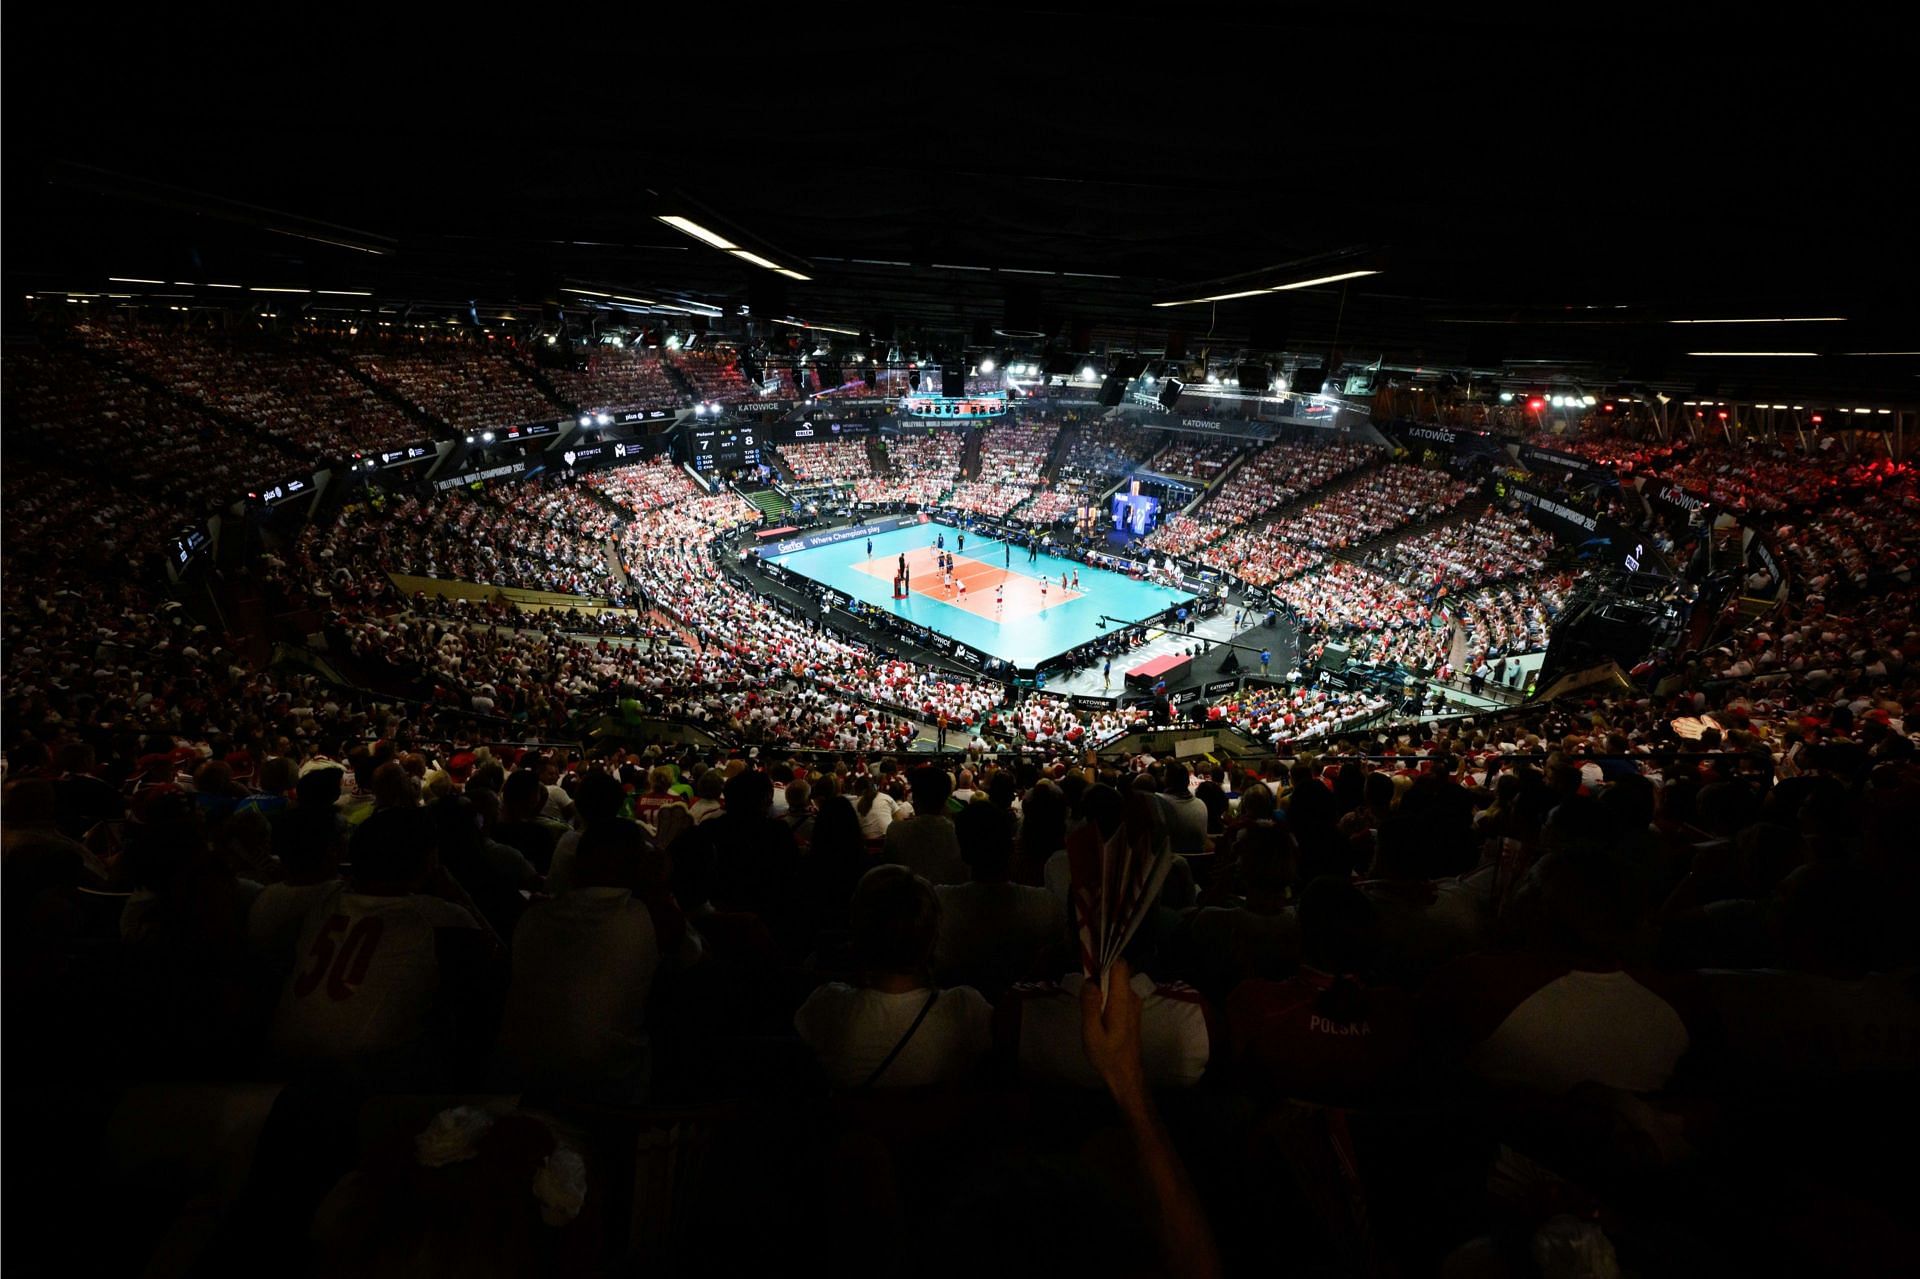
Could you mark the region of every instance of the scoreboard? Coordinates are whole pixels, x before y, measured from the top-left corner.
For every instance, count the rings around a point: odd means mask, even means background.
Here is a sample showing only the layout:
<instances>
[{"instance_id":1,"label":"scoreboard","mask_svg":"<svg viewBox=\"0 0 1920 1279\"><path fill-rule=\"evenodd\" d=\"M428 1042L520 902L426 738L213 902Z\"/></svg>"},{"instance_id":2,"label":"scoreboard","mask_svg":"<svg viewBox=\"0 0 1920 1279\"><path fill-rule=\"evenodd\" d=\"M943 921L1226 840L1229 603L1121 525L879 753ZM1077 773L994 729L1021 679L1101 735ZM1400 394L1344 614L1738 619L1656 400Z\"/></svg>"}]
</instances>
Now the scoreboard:
<instances>
[{"instance_id":1,"label":"scoreboard","mask_svg":"<svg viewBox=\"0 0 1920 1279\"><path fill-rule=\"evenodd\" d=\"M695 425L688 430L689 459L697 472L708 473L758 465L760 461L759 428L753 425L736 424L716 425Z\"/></svg>"}]
</instances>

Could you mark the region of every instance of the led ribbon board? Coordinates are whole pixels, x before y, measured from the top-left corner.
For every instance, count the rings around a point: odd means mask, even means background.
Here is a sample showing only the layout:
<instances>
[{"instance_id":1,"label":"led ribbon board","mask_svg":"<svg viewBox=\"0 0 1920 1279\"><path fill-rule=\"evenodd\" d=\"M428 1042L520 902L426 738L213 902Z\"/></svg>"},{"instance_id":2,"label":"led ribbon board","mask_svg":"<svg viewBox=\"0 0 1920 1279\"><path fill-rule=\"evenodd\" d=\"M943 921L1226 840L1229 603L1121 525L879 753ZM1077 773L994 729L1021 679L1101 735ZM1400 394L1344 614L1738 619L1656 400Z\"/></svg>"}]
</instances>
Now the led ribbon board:
<instances>
[{"instance_id":1,"label":"led ribbon board","mask_svg":"<svg viewBox=\"0 0 1920 1279\"><path fill-rule=\"evenodd\" d=\"M904 397L900 400L899 414L906 417L963 420L978 420L1004 416L1007 410L1007 398L1002 394L964 396L924 395L917 394Z\"/></svg>"}]
</instances>

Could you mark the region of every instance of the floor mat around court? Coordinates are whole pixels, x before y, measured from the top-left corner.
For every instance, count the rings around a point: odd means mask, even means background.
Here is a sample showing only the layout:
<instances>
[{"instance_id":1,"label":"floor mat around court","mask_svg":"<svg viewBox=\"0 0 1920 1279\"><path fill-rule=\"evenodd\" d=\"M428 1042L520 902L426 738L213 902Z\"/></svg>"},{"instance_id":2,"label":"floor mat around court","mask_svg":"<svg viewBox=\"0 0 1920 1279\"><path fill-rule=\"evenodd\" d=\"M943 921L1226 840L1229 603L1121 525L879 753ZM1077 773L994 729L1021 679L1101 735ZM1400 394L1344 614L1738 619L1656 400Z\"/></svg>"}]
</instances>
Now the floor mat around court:
<instances>
[{"instance_id":1,"label":"floor mat around court","mask_svg":"<svg viewBox=\"0 0 1920 1279\"><path fill-rule=\"evenodd\" d=\"M959 530L937 522L876 533L870 540L857 539L773 557L783 568L915 622L1018 666L1033 666L1109 632L1098 625L1102 615L1135 622L1194 598L1190 593L1148 583L1044 553L1029 563L1027 549L969 535L959 552ZM955 556L955 586L950 592L938 567L937 536ZM904 554L913 587L907 599L892 598L893 579ZM1077 591L1071 584L1076 569L1080 577Z\"/></svg>"}]
</instances>

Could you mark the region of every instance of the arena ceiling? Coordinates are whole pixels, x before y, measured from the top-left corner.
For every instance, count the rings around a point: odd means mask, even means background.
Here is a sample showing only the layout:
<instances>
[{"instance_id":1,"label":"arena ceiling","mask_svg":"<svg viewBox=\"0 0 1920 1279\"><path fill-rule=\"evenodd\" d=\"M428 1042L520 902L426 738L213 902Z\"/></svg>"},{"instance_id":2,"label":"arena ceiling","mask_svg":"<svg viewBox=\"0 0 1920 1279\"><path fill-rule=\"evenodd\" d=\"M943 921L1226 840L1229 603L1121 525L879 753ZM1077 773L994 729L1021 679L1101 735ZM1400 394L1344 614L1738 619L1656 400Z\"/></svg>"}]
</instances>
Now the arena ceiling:
<instances>
[{"instance_id":1,"label":"arena ceiling","mask_svg":"<svg viewBox=\"0 0 1920 1279\"><path fill-rule=\"evenodd\" d=\"M1894 157L1914 150L1913 112L1898 83L1861 64L1872 32L1595 31L1569 22L1350 21L1267 10L1178 29L1055 10L996 16L938 5L914 20L723 22L659 16L630 31L470 31L423 45L387 28L217 34L157 18L103 32L9 24L6 248L10 306L30 291L100 286L109 276L338 288L402 304L547 318L609 294L782 317L931 346L1036 331L1063 350L1290 352L1412 367L1575 369L1595 378L1756 393L1823 390L1914 403L1920 360L1920 340L1912 304L1917 262ZM655 220L688 215L808 279L789 279L707 246ZM1245 292L1358 267L1379 273L1326 286L1176 307L1154 303ZM1807 323L1693 326L1674 320L1785 319Z\"/></svg>"}]
</instances>

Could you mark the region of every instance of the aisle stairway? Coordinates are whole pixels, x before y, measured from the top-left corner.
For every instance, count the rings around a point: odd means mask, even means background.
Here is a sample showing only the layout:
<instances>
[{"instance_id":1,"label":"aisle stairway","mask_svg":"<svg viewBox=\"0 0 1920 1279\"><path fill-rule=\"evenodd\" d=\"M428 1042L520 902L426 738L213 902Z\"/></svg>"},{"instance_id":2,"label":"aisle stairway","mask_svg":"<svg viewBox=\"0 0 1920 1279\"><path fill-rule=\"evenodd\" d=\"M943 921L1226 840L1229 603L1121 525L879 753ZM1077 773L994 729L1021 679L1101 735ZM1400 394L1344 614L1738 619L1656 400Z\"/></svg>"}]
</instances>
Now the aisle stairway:
<instances>
[{"instance_id":1,"label":"aisle stairway","mask_svg":"<svg viewBox=\"0 0 1920 1279\"><path fill-rule=\"evenodd\" d=\"M776 489L768 488L753 492L740 494L743 498L762 512L769 526L783 521L792 506L783 493Z\"/></svg>"},{"instance_id":2,"label":"aisle stairway","mask_svg":"<svg viewBox=\"0 0 1920 1279\"><path fill-rule=\"evenodd\" d=\"M1078 423L1067 423L1057 433L1052 447L1042 467L1041 476L1049 482L1056 478L1060 469L1079 437L1080 429Z\"/></svg>"},{"instance_id":3,"label":"aisle stairway","mask_svg":"<svg viewBox=\"0 0 1920 1279\"><path fill-rule=\"evenodd\" d=\"M985 431L976 429L967 431L965 444L960 462L959 473L961 479L970 480L978 478L981 464Z\"/></svg>"}]
</instances>

